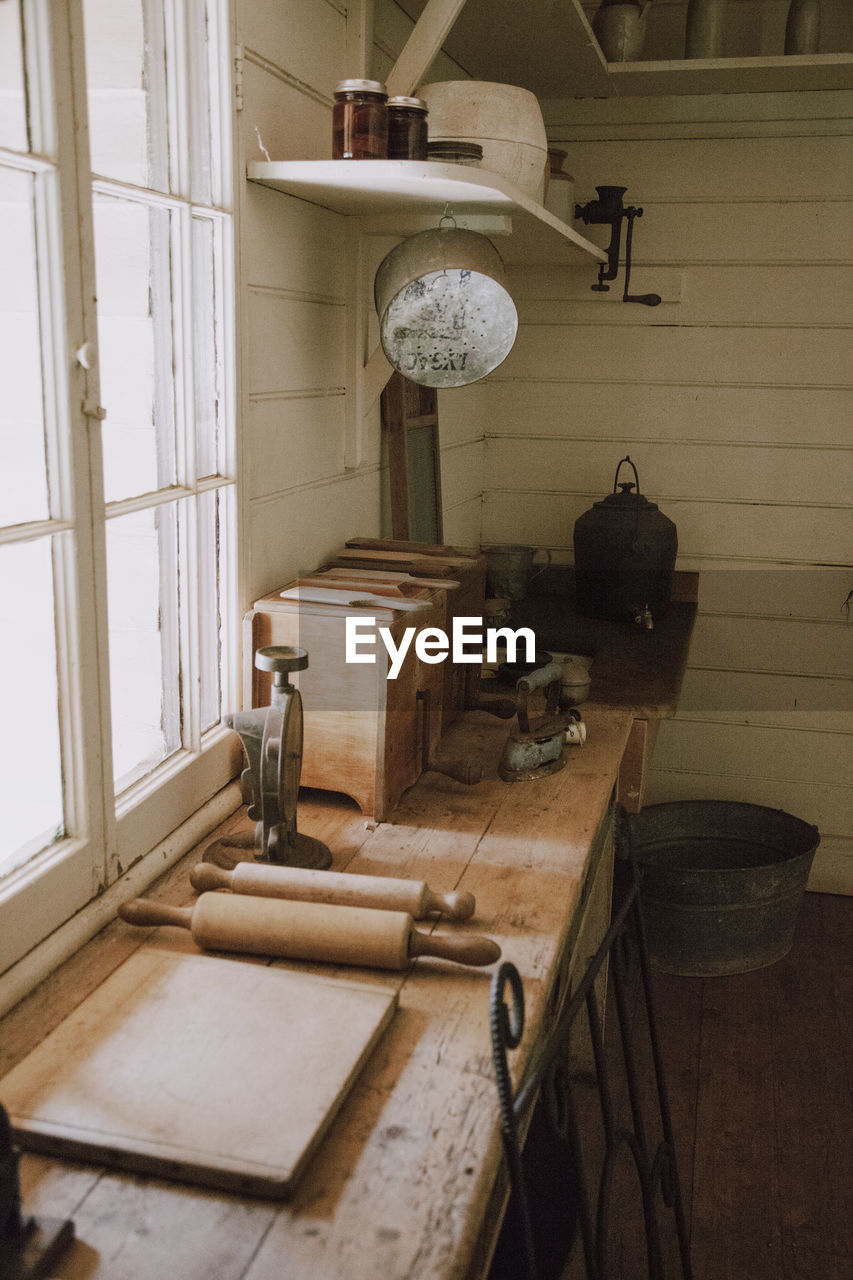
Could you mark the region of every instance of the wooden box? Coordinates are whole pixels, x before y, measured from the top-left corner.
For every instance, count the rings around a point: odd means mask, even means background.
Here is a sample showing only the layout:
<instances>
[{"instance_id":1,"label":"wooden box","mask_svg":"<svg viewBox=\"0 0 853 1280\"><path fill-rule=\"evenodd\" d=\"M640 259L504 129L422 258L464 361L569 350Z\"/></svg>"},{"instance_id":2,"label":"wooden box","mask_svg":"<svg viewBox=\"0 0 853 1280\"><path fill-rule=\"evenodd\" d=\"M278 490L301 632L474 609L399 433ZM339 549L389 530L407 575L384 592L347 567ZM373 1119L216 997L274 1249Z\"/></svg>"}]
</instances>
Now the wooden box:
<instances>
[{"instance_id":1,"label":"wooden box","mask_svg":"<svg viewBox=\"0 0 853 1280\"><path fill-rule=\"evenodd\" d=\"M403 573L414 579L444 579L447 583L447 630L451 633L454 617L483 619L485 604L486 558L475 550L426 543L353 537L331 562L334 567ZM456 664L448 659L442 666L442 728L446 729L463 711L479 706L481 665L468 663Z\"/></svg>"},{"instance_id":2,"label":"wooden box","mask_svg":"<svg viewBox=\"0 0 853 1280\"><path fill-rule=\"evenodd\" d=\"M257 601L244 620L244 707L270 705L270 675L254 668L254 650L268 645L288 645L305 648L309 655L309 667L292 678L302 694L304 721L301 785L344 793L355 799L366 816L382 821L389 817L403 792L416 781L434 753L441 731L441 709L444 677L443 664L423 663L416 655L414 637L395 679L389 678L392 662L378 630L385 627L398 647L406 627L446 629L445 591L421 589L412 597L355 603L351 592L342 592L342 602L331 601L323 590L292 584ZM360 647L363 654L375 654L375 663L346 662L346 617L361 619L360 633L374 642Z\"/></svg>"}]
</instances>

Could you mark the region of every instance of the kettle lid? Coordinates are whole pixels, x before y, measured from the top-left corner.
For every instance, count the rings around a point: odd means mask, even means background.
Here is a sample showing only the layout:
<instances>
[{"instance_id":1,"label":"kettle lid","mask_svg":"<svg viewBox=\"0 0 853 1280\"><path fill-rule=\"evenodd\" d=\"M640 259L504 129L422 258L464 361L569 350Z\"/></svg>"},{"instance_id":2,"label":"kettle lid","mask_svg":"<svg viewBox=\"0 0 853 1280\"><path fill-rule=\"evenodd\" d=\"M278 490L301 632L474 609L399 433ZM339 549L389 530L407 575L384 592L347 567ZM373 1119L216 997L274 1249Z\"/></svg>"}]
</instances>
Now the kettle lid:
<instances>
[{"instance_id":1,"label":"kettle lid","mask_svg":"<svg viewBox=\"0 0 853 1280\"><path fill-rule=\"evenodd\" d=\"M630 511L635 512L639 509L649 512L658 511L658 506L644 497L640 491L637 469L629 455L619 461L614 479L613 491L603 499L594 503L594 507L612 511ZM619 471L625 462L629 463L634 473L634 482L619 482Z\"/></svg>"}]
</instances>

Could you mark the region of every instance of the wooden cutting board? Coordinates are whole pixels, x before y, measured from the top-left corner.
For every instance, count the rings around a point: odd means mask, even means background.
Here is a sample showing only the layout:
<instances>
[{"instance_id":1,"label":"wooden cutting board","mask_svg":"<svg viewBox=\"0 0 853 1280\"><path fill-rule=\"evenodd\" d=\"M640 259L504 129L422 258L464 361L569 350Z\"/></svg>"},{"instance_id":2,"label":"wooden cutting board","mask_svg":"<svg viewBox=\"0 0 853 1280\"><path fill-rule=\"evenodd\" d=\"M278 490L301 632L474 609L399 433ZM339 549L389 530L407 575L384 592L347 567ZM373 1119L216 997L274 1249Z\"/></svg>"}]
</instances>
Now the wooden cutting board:
<instances>
[{"instance_id":1,"label":"wooden cutting board","mask_svg":"<svg viewBox=\"0 0 853 1280\"><path fill-rule=\"evenodd\" d=\"M21 1148L85 1159L244 1193L284 1199L289 1195L396 1007L396 991L237 960L143 948L132 956L0 1082L0 1094Z\"/></svg>"}]
</instances>

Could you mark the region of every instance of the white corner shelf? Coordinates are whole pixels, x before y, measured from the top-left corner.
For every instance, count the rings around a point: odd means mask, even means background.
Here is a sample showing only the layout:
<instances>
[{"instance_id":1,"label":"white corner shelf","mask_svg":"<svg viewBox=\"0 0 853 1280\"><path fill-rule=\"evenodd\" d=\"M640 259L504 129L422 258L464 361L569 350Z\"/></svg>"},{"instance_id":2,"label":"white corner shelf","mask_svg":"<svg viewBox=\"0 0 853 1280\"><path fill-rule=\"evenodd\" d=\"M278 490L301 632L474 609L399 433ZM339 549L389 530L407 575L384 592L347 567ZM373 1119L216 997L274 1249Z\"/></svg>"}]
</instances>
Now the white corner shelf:
<instances>
[{"instance_id":1,"label":"white corner shelf","mask_svg":"<svg viewBox=\"0 0 853 1280\"><path fill-rule=\"evenodd\" d=\"M475 167L424 161L375 160L361 161L321 161L250 162L247 167L247 179L349 217L360 218L362 231L389 234L407 234L412 217L435 219L435 225L446 211L459 218L470 216L508 220L499 243L501 255L507 263L576 264L586 261L606 262L605 252L496 174Z\"/></svg>"},{"instance_id":2,"label":"white corner shelf","mask_svg":"<svg viewBox=\"0 0 853 1280\"><path fill-rule=\"evenodd\" d=\"M818 91L853 88L853 54L847 53L658 61L642 61L608 64L612 96L650 96L757 92Z\"/></svg>"}]
</instances>

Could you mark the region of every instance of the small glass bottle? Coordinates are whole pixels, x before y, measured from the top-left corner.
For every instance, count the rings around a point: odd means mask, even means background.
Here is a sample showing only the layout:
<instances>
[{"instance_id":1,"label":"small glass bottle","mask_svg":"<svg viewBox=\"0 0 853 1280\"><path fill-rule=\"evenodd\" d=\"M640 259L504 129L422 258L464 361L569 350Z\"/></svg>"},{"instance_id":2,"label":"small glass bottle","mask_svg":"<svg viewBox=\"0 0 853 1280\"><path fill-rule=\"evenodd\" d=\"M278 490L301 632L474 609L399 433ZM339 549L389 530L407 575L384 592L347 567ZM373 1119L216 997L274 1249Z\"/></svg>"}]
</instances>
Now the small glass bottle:
<instances>
[{"instance_id":1,"label":"small glass bottle","mask_svg":"<svg viewBox=\"0 0 853 1280\"><path fill-rule=\"evenodd\" d=\"M388 99L388 159L402 159L423 160L427 159L427 146L428 138L427 119L428 109L425 101L414 97L399 96Z\"/></svg>"},{"instance_id":2,"label":"small glass bottle","mask_svg":"<svg viewBox=\"0 0 853 1280\"><path fill-rule=\"evenodd\" d=\"M388 122L386 86L379 81L353 79L340 82L334 90L332 159L383 159L387 157Z\"/></svg>"}]
</instances>

